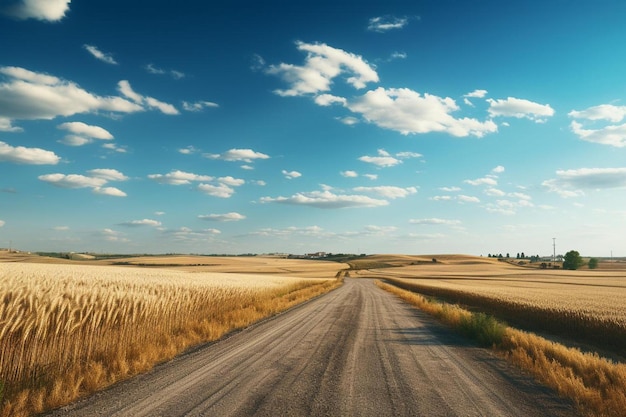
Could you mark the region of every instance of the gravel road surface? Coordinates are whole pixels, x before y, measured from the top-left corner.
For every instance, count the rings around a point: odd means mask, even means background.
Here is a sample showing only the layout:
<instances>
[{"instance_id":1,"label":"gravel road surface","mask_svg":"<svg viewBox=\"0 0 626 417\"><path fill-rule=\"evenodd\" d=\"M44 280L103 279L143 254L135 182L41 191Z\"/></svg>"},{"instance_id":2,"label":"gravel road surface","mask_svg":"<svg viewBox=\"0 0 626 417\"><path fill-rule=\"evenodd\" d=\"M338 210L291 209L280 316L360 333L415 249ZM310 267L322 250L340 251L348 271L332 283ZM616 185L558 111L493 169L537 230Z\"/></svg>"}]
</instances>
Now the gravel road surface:
<instances>
[{"instance_id":1,"label":"gravel road surface","mask_svg":"<svg viewBox=\"0 0 626 417\"><path fill-rule=\"evenodd\" d=\"M435 322L429 317L380 289L370 279L348 279L341 288L271 319L251 327L217 343L198 348L156 368L151 372L118 384L109 389L51 413L50 416L130 416L134 417L219 416L429 416L576 416L571 404L539 385L487 351L473 346Z\"/></svg>"}]
</instances>

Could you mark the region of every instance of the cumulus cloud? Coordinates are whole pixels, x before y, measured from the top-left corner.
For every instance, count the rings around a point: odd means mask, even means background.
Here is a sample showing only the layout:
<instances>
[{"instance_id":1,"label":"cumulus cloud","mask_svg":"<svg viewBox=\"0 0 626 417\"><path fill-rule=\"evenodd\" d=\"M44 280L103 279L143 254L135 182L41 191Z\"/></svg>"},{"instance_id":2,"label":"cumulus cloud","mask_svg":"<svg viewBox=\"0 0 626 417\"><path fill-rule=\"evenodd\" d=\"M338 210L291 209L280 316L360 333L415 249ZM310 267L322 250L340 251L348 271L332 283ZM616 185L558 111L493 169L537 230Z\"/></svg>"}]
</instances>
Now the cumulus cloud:
<instances>
[{"instance_id":1,"label":"cumulus cloud","mask_svg":"<svg viewBox=\"0 0 626 417\"><path fill-rule=\"evenodd\" d=\"M0 162L10 162L20 164L43 165L55 165L62 159L53 152L39 148L29 148L21 146L14 147L4 142L0 141Z\"/></svg>"},{"instance_id":2,"label":"cumulus cloud","mask_svg":"<svg viewBox=\"0 0 626 417\"><path fill-rule=\"evenodd\" d=\"M557 178L546 180L541 184L550 191L554 192L563 197L576 197L584 195L584 190L596 190L603 189L622 188L626 187L626 168L587 168L563 170L556 171Z\"/></svg>"},{"instance_id":3,"label":"cumulus cloud","mask_svg":"<svg viewBox=\"0 0 626 417\"><path fill-rule=\"evenodd\" d=\"M75 83L49 75L35 72L19 67L0 67L0 97L0 126L5 125L13 120L29 120L44 119L49 120L59 116L71 116L75 114L103 111L122 113L130 113L145 110L142 106L120 97L111 96L103 97L95 95L81 88Z\"/></svg>"},{"instance_id":4,"label":"cumulus cloud","mask_svg":"<svg viewBox=\"0 0 626 417\"><path fill-rule=\"evenodd\" d=\"M333 104L340 104L344 105L347 103L347 99L329 94L322 94L317 96L316 96L314 100L316 104L320 105L321 106L329 106Z\"/></svg>"},{"instance_id":5,"label":"cumulus cloud","mask_svg":"<svg viewBox=\"0 0 626 417\"><path fill-rule=\"evenodd\" d=\"M486 185L494 186L498 184L497 179L491 176L486 176L486 177L470 180L466 180L463 182L473 186Z\"/></svg>"},{"instance_id":6,"label":"cumulus cloud","mask_svg":"<svg viewBox=\"0 0 626 417\"><path fill-rule=\"evenodd\" d=\"M155 220L149 219L143 219L139 220L134 220L121 223L118 225L129 227L143 227L141 226L157 227L161 226L161 222Z\"/></svg>"},{"instance_id":7,"label":"cumulus cloud","mask_svg":"<svg viewBox=\"0 0 626 417\"><path fill-rule=\"evenodd\" d=\"M60 142L71 146L81 146L91 142L95 139L106 140L111 140L114 138L112 134L102 127L92 125L88 125L82 122L67 122L57 126L58 129L65 130L71 133L71 134L64 137Z\"/></svg>"},{"instance_id":8,"label":"cumulus cloud","mask_svg":"<svg viewBox=\"0 0 626 417\"><path fill-rule=\"evenodd\" d=\"M203 183L198 185L197 189L201 192L208 195L221 198L230 198L234 194L235 190L231 187L227 185L222 183L214 184L209 184Z\"/></svg>"},{"instance_id":9,"label":"cumulus cloud","mask_svg":"<svg viewBox=\"0 0 626 417\"><path fill-rule=\"evenodd\" d=\"M497 132L497 126L492 120L482 121L471 118L455 118L451 114L460 109L452 98L443 98L429 94L422 94L407 88L394 88L386 89L382 87L378 87L351 101L345 106L350 110L361 115L368 121L380 127L397 131L404 135L437 132L444 132L458 137L471 136L481 137L488 133Z\"/></svg>"},{"instance_id":10,"label":"cumulus cloud","mask_svg":"<svg viewBox=\"0 0 626 417\"><path fill-rule=\"evenodd\" d=\"M404 198L409 195L417 193L417 187L408 187L404 188L395 186L378 186L374 187L355 187L354 191L361 193L370 193L375 194L388 199Z\"/></svg>"},{"instance_id":11,"label":"cumulus cloud","mask_svg":"<svg viewBox=\"0 0 626 417\"><path fill-rule=\"evenodd\" d=\"M237 149L235 148L221 154L204 154L203 156L210 159L218 159L226 161L241 161L245 162L250 163L257 159L267 159L271 158L268 155L248 149Z\"/></svg>"},{"instance_id":12,"label":"cumulus cloud","mask_svg":"<svg viewBox=\"0 0 626 417\"><path fill-rule=\"evenodd\" d=\"M38 179L45 182L60 188L97 188L102 186L107 183L106 179L96 177L92 177L76 174L69 174L69 175L58 173L48 174L39 176Z\"/></svg>"},{"instance_id":13,"label":"cumulus cloud","mask_svg":"<svg viewBox=\"0 0 626 417\"><path fill-rule=\"evenodd\" d=\"M461 194L456 197L457 200L461 202L474 203L478 203L481 201L477 197L464 195Z\"/></svg>"},{"instance_id":14,"label":"cumulus cloud","mask_svg":"<svg viewBox=\"0 0 626 417\"><path fill-rule=\"evenodd\" d=\"M487 91L487 90L478 89L464 95L463 97L470 98L484 98L488 92Z\"/></svg>"},{"instance_id":15,"label":"cumulus cloud","mask_svg":"<svg viewBox=\"0 0 626 417\"><path fill-rule=\"evenodd\" d=\"M505 117L526 118L538 122L545 122L546 118L553 116L555 112L550 105L537 103L524 99L520 99L512 97L508 97L507 99L486 99L490 106L488 112L493 117L503 116Z\"/></svg>"},{"instance_id":16,"label":"cumulus cloud","mask_svg":"<svg viewBox=\"0 0 626 417\"><path fill-rule=\"evenodd\" d=\"M264 197L259 200L263 203L270 203L272 202L284 204L309 206L319 208L332 209L362 207L372 207L385 206L390 203L386 200L372 198L362 195L337 194L327 190L320 191L304 192L295 194L290 197Z\"/></svg>"},{"instance_id":17,"label":"cumulus cloud","mask_svg":"<svg viewBox=\"0 0 626 417\"><path fill-rule=\"evenodd\" d=\"M267 73L280 76L289 84L291 88L274 90L276 94L283 96L317 95L319 93L329 91L334 79L347 72L346 82L355 88L360 89L365 87L367 83L378 82L379 78L374 68L367 63L361 56L321 43L312 44L301 42L296 42L298 50L308 53L304 65L300 66L282 63L278 65L272 65L265 69Z\"/></svg>"},{"instance_id":18,"label":"cumulus cloud","mask_svg":"<svg viewBox=\"0 0 626 417\"><path fill-rule=\"evenodd\" d=\"M87 171L92 177L104 179L108 181L124 181L128 180L128 177L119 171L114 169L94 169Z\"/></svg>"},{"instance_id":19,"label":"cumulus cloud","mask_svg":"<svg viewBox=\"0 0 626 417\"><path fill-rule=\"evenodd\" d=\"M202 220L213 221L223 222L227 222L238 221L246 219L246 216L236 212L228 212L230 213L218 214L199 215L198 218Z\"/></svg>"},{"instance_id":20,"label":"cumulus cloud","mask_svg":"<svg viewBox=\"0 0 626 417\"><path fill-rule=\"evenodd\" d=\"M31 19L54 22L61 20L66 14L69 9L70 0L20 0L15 4L7 8L5 8L4 13L8 15L21 20Z\"/></svg>"},{"instance_id":21,"label":"cumulus cloud","mask_svg":"<svg viewBox=\"0 0 626 417\"><path fill-rule=\"evenodd\" d=\"M97 59L108 64L115 65L119 64L115 61L115 60L110 53L104 53L97 48L96 46L86 44L82 46L93 56Z\"/></svg>"},{"instance_id":22,"label":"cumulus cloud","mask_svg":"<svg viewBox=\"0 0 626 417\"><path fill-rule=\"evenodd\" d=\"M169 115L176 115L180 114L176 107L170 104L161 101L152 97L146 96L139 94L133 90L130 84L126 79L118 82L118 91L124 96L139 105L146 106L150 108L157 109L163 113Z\"/></svg>"},{"instance_id":23,"label":"cumulus cloud","mask_svg":"<svg viewBox=\"0 0 626 417\"><path fill-rule=\"evenodd\" d=\"M599 120L604 120L615 123L619 122L626 117L626 106L618 106L607 104L601 104L603 105L593 106L581 111L573 110L567 115L573 118L592 120L592 121Z\"/></svg>"},{"instance_id":24,"label":"cumulus cloud","mask_svg":"<svg viewBox=\"0 0 626 417\"><path fill-rule=\"evenodd\" d=\"M572 121L570 125L571 131L581 139L586 141L620 148L626 146L626 124L616 125L609 125L599 129L584 129L582 124L575 121Z\"/></svg>"},{"instance_id":25,"label":"cumulus cloud","mask_svg":"<svg viewBox=\"0 0 626 417\"><path fill-rule=\"evenodd\" d=\"M374 17L369 19L367 30L382 33L392 30L397 29L402 29L409 23L409 19L405 17L384 16Z\"/></svg>"},{"instance_id":26,"label":"cumulus cloud","mask_svg":"<svg viewBox=\"0 0 626 417\"><path fill-rule=\"evenodd\" d=\"M358 177L358 173L356 171L348 170L346 171L344 171L340 172L340 175L347 178L354 178Z\"/></svg>"},{"instance_id":27,"label":"cumulus cloud","mask_svg":"<svg viewBox=\"0 0 626 417\"><path fill-rule=\"evenodd\" d=\"M358 158L358 160L375 165L379 167L389 167L397 165L402 163L402 161L392 156L386 151L382 149L378 149L378 156L363 156Z\"/></svg>"},{"instance_id":28,"label":"cumulus cloud","mask_svg":"<svg viewBox=\"0 0 626 417\"><path fill-rule=\"evenodd\" d=\"M185 185L195 181L212 181L214 177L186 172L178 170L174 170L166 174L151 174L147 177L152 180L162 184L177 185Z\"/></svg>"},{"instance_id":29,"label":"cumulus cloud","mask_svg":"<svg viewBox=\"0 0 626 417\"><path fill-rule=\"evenodd\" d=\"M126 197L127 194L115 187L103 187L110 181L125 181L129 178L119 171L114 169L93 169L89 171L87 176L78 174L69 174L69 175L58 173L42 175L38 177L38 179L56 187L72 189L87 188L91 188L94 194L104 195L118 197Z\"/></svg>"},{"instance_id":30,"label":"cumulus cloud","mask_svg":"<svg viewBox=\"0 0 626 417\"><path fill-rule=\"evenodd\" d=\"M282 174L288 179L293 179L301 177L302 175L300 172L296 171L290 171L282 170Z\"/></svg>"}]
</instances>

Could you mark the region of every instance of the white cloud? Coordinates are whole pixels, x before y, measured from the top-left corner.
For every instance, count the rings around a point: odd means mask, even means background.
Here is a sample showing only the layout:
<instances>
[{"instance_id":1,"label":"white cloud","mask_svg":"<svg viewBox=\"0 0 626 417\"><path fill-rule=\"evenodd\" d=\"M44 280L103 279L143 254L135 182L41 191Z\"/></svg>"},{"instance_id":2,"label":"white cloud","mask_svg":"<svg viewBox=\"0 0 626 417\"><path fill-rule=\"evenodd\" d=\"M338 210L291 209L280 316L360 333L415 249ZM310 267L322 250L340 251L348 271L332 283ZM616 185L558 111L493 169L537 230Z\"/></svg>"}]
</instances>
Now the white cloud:
<instances>
[{"instance_id":1,"label":"white cloud","mask_svg":"<svg viewBox=\"0 0 626 417\"><path fill-rule=\"evenodd\" d=\"M472 180L466 180L463 182L473 186L486 185L494 186L497 185L497 181L494 177L488 176L485 177Z\"/></svg>"},{"instance_id":2,"label":"white cloud","mask_svg":"<svg viewBox=\"0 0 626 417\"><path fill-rule=\"evenodd\" d=\"M220 106L216 103L208 101L197 101L192 103L190 102L183 101L183 109L190 112L199 112L203 110L205 108L216 108Z\"/></svg>"},{"instance_id":3,"label":"white cloud","mask_svg":"<svg viewBox=\"0 0 626 417\"><path fill-rule=\"evenodd\" d=\"M546 117L550 117L554 115L554 110L550 105L537 103L524 99L520 99L512 97L508 97L507 99L487 99L487 101L490 105L488 112L493 117L503 116L505 117L526 118L538 122L544 122Z\"/></svg>"},{"instance_id":4,"label":"white cloud","mask_svg":"<svg viewBox=\"0 0 626 417\"><path fill-rule=\"evenodd\" d=\"M95 194L118 197L127 197L126 193L114 187L103 187L110 181L125 181L129 178L119 171L112 169L93 169L88 172L89 176L74 174L67 175L59 173L38 176L39 180L46 182L56 187L73 189L84 188L92 188L92 192Z\"/></svg>"},{"instance_id":5,"label":"white cloud","mask_svg":"<svg viewBox=\"0 0 626 417\"><path fill-rule=\"evenodd\" d=\"M192 154L198 152L198 149L190 145L191 146L186 146L188 147L178 149L178 151L179 153L187 155Z\"/></svg>"},{"instance_id":6,"label":"white cloud","mask_svg":"<svg viewBox=\"0 0 626 417\"><path fill-rule=\"evenodd\" d=\"M389 167L397 165L402 163L402 161L390 155L389 153L382 149L378 149L378 156L363 156L358 158L358 160L375 165L379 167Z\"/></svg>"},{"instance_id":7,"label":"white cloud","mask_svg":"<svg viewBox=\"0 0 626 417\"><path fill-rule=\"evenodd\" d=\"M46 21L58 21L63 18L69 9L70 0L21 0L7 9L5 13L18 19L26 20L31 18Z\"/></svg>"},{"instance_id":8,"label":"white cloud","mask_svg":"<svg viewBox=\"0 0 626 417\"><path fill-rule=\"evenodd\" d=\"M320 105L321 106L329 106L333 104L340 104L344 105L348 102L345 98L336 96L329 94L323 94L316 96L314 100L316 104Z\"/></svg>"},{"instance_id":9,"label":"white cloud","mask_svg":"<svg viewBox=\"0 0 626 417\"><path fill-rule=\"evenodd\" d=\"M456 197L458 201L472 203L478 203L481 201L477 197L464 195L459 195Z\"/></svg>"},{"instance_id":10,"label":"white cloud","mask_svg":"<svg viewBox=\"0 0 626 417\"><path fill-rule=\"evenodd\" d=\"M454 118L451 114L459 109L454 100L450 98L443 98L428 94L422 94L406 88L395 88L387 89L379 87L345 105L352 111L360 114L367 120L381 127L397 131L404 135L437 132L444 132L458 137L462 137L470 135L478 137L497 131L497 126L493 121L489 120L482 122L476 119L466 118Z\"/></svg>"},{"instance_id":11,"label":"white cloud","mask_svg":"<svg viewBox=\"0 0 626 417\"><path fill-rule=\"evenodd\" d=\"M238 221L246 219L246 216L236 212L230 212L223 214L219 214L199 215L198 218L203 220L214 221L225 222Z\"/></svg>"},{"instance_id":12,"label":"white cloud","mask_svg":"<svg viewBox=\"0 0 626 417\"><path fill-rule=\"evenodd\" d=\"M118 197L126 197L127 195L126 193L114 187L96 187L92 189L95 194L111 196Z\"/></svg>"},{"instance_id":13,"label":"white cloud","mask_svg":"<svg viewBox=\"0 0 626 417\"><path fill-rule=\"evenodd\" d=\"M371 31L382 33L389 31L389 30L400 29L404 28L408 23L409 19L405 17L400 18L392 16L382 16L370 18L367 29Z\"/></svg>"},{"instance_id":14,"label":"white cloud","mask_svg":"<svg viewBox=\"0 0 626 417\"><path fill-rule=\"evenodd\" d=\"M268 155L248 149L233 149L221 154L204 154L204 156L210 159L218 159L228 161L241 161L249 163L256 159L267 159L271 158Z\"/></svg>"},{"instance_id":15,"label":"white cloud","mask_svg":"<svg viewBox=\"0 0 626 417\"><path fill-rule=\"evenodd\" d=\"M554 192L563 197L576 197L584 195L584 190L593 190L617 188L622 188L626 187L626 168L580 168L582 169L560 170L556 172L557 178L544 181L542 185L546 187L549 191Z\"/></svg>"},{"instance_id":16,"label":"white cloud","mask_svg":"<svg viewBox=\"0 0 626 417\"><path fill-rule=\"evenodd\" d=\"M478 89L464 95L463 97L470 98L484 98L488 92L487 91L487 90Z\"/></svg>"},{"instance_id":17,"label":"white cloud","mask_svg":"<svg viewBox=\"0 0 626 417\"><path fill-rule=\"evenodd\" d=\"M362 193L372 193L388 199L404 198L409 195L417 193L417 187L408 187L404 188L393 186L377 186L375 187L355 187L354 191Z\"/></svg>"},{"instance_id":18,"label":"white cloud","mask_svg":"<svg viewBox=\"0 0 626 417\"><path fill-rule=\"evenodd\" d=\"M144 226L157 227L161 226L161 222L155 220L149 219L142 219L140 220L134 220L121 223L120 224L121 226L132 227L139 227Z\"/></svg>"},{"instance_id":19,"label":"white cloud","mask_svg":"<svg viewBox=\"0 0 626 417\"><path fill-rule=\"evenodd\" d=\"M109 132L101 127L92 125L88 125L82 122L68 122L60 124L56 127L59 129L63 129L75 134L91 138L106 140L113 139L113 135Z\"/></svg>"},{"instance_id":20,"label":"white cloud","mask_svg":"<svg viewBox=\"0 0 626 417\"><path fill-rule=\"evenodd\" d=\"M402 59L406 59L407 57L408 56L406 52L402 52L396 51L397 52L393 52L390 57L389 60Z\"/></svg>"},{"instance_id":21,"label":"white cloud","mask_svg":"<svg viewBox=\"0 0 626 417\"><path fill-rule=\"evenodd\" d=\"M462 223L460 220L455 220L436 218L425 218L423 219L409 219L409 223L413 224L424 225L439 225L456 226Z\"/></svg>"},{"instance_id":22,"label":"white cloud","mask_svg":"<svg viewBox=\"0 0 626 417\"><path fill-rule=\"evenodd\" d=\"M583 129L583 125L575 121L572 121L570 126L573 133L574 133L581 139L590 142L622 148L620 147L626 147L626 124L618 125L612 125L606 126L600 129L592 130L594 129Z\"/></svg>"},{"instance_id":23,"label":"white cloud","mask_svg":"<svg viewBox=\"0 0 626 417\"><path fill-rule=\"evenodd\" d=\"M299 172L295 171L290 171L282 170L282 174L288 179L293 179L301 177L303 175Z\"/></svg>"},{"instance_id":24,"label":"white cloud","mask_svg":"<svg viewBox=\"0 0 626 417\"><path fill-rule=\"evenodd\" d=\"M484 190L484 193L490 196L494 196L496 197L501 196L505 196L506 194L504 191L491 187Z\"/></svg>"},{"instance_id":25,"label":"white cloud","mask_svg":"<svg viewBox=\"0 0 626 417\"><path fill-rule=\"evenodd\" d=\"M0 141L0 162L10 162L20 164L45 165L55 165L62 159L53 152L39 148L28 148L21 146L14 147L4 142Z\"/></svg>"},{"instance_id":26,"label":"white cloud","mask_svg":"<svg viewBox=\"0 0 626 417\"><path fill-rule=\"evenodd\" d=\"M363 176L371 180L376 180L378 179L378 175L376 174L364 174Z\"/></svg>"},{"instance_id":27,"label":"white cloud","mask_svg":"<svg viewBox=\"0 0 626 417\"><path fill-rule=\"evenodd\" d=\"M211 181L215 178L205 175L200 175L186 172L178 170L174 170L169 173L165 174L152 174L148 175L148 178L162 184L177 185L182 185L189 184L193 181Z\"/></svg>"},{"instance_id":28,"label":"white cloud","mask_svg":"<svg viewBox=\"0 0 626 417\"><path fill-rule=\"evenodd\" d=\"M0 227L2 227L6 224L5 221L1 220L0 221Z\"/></svg>"},{"instance_id":29,"label":"white cloud","mask_svg":"<svg viewBox=\"0 0 626 417\"><path fill-rule=\"evenodd\" d=\"M334 79L344 73L350 74L345 81L357 89L364 88L368 82L379 82L378 74L362 57L324 44L309 44L302 42L296 43L298 49L307 53L304 66L299 66L288 64L271 65L266 71L267 73L281 76L286 82L290 84L290 88L275 90L276 94L284 96L316 95L321 92L329 91Z\"/></svg>"},{"instance_id":30,"label":"white cloud","mask_svg":"<svg viewBox=\"0 0 626 417\"><path fill-rule=\"evenodd\" d=\"M12 126L12 122L9 118L0 117L0 132L22 132L23 130L22 128L18 127Z\"/></svg>"},{"instance_id":31,"label":"white cloud","mask_svg":"<svg viewBox=\"0 0 626 417\"><path fill-rule=\"evenodd\" d=\"M143 105L153 109L157 109L163 113L169 115L176 115L180 114L176 107L170 104L161 101L152 97L142 95L135 92L127 80L122 80L118 82L118 91L126 97L139 105Z\"/></svg>"},{"instance_id":32,"label":"white cloud","mask_svg":"<svg viewBox=\"0 0 626 417\"><path fill-rule=\"evenodd\" d=\"M573 118L592 120L605 120L616 123L622 120L626 117L626 106L616 106L608 104L603 104L596 106L590 107L584 110L580 111L573 110L567 115Z\"/></svg>"},{"instance_id":33,"label":"white cloud","mask_svg":"<svg viewBox=\"0 0 626 417\"><path fill-rule=\"evenodd\" d=\"M350 116L346 116L348 117L339 118L340 122L346 125L351 126L355 125L359 123L359 121L357 118Z\"/></svg>"},{"instance_id":34,"label":"white cloud","mask_svg":"<svg viewBox=\"0 0 626 417\"><path fill-rule=\"evenodd\" d=\"M445 195L443 196L435 196L431 198L430 199L434 201L449 201L453 199L453 197L451 196Z\"/></svg>"},{"instance_id":35,"label":"white cloud","mask_svg":"<svg viewBox=\"0 0 626 417\"><path fill-rule=\"evenodd\" d=\"M498 174L504 172L505 170L506 169L502 166L498 166L494 168L493 168L491 172L494 173Z\"/></svg>"},{"instance_id":36,"label":"white cloud","mask_svg":"<svg viewBox=\"0 0 626 417\"><path fill-rule=\"evenodd\" d=\"M385 206L389 204L386 200L375 199L361 195L354 195L336 194L328 190L318 191L298 193L290 197L264 197L260 199L262 203L274 202L284 204L310 206L318 208L336 209L341 208L366 207L372 207Z\"/></svg>"},{"instance_id":37,"label":"white cloud","mask_svg":"<svg viewBox=\"0 0 626 417\"><path fill-rule=\"evenodd\" d=\"M70 116L81 113L92 113L100 111L107 111L123 113L130 113L145 110L137 104L120 97L101 97L93 94L81 88L75 83L52 76L27 70L19 67L0 67L0 75L4 76L5 82L0 83L0 119L4 122L19 119L33 120L40 119L52 119L58 116Z\"/></svg>"},{"instance_id":38,"label":"white cloud","mask_svg":"<svg viewBox=\"0 0 626 417\"><path fill-rule=\"evenodd\" d=\"M339 173L344 177L349 178L354 178L358 177L358 173L356 171L348 170L347 171L343 171Z\"/></svg>"},{"instance_id":39,"label":"white cloud","mask_svg":"<svg viewBox=\"0 0 626 417\"><path fill-rule=\"evenodd\" d=\"M419 153L413 152L400 152L396 154L396 156L402 159L420 158L424 156L423 155Z\"/></svg>"},{"instance_id":40,"label":"white cloud","mask_svg":"<svg viewBox=\"0 0 626 417\"><path fill-rule=\"evenodd\" d=\"M90 177L77 174L71 174L67 175L59 173L55 173L53 174L48 174L39 176L38 179L60 188L97 188L102 186L107 183L106 179L95 177Z\"/></svg>"},{"instance_id":41,"label":"white cloud","mask_svg":"<svg viewBox=\"0 0 626 417\"><path fill-rule=\"evenodd\" d=\"M108 181L125 181L129 178L119 171L114 169L92 169L87 172L93 177L104 179Z\"/></svg>"},{"instance_id":42,"label":"white cloud","mask_svg":"<svg viewBox=\"0 0 626 417\"><path fill-rule=\"evenodd\" d=\"M212 196L222 198L230 198L234 194L235 190L224 183L220 183L216 185L203 183L198 185L198 190L203 193Z\"/></svg>"},{"instance_id":43,"label":"white cloud","mask_svg":"<svg viewBox=\"0 0 626 417\"><path fill-rule=\"evenodd\" d=\"M245 180L232 177L233 176L228 176L224 177L220 177L216 180L221 183L231 186L240 186L244 184Z\"/></svg>"},{"instance_id":44,"label":"white cloud","mask_svg":"<svg viewBox=\"0 0 626 417\"><path fill-rule=\"evenodd\" d=\"M86 44L82 46L93 56L97 59L108 64L115 65L119 64L115 61L115 60L110 53L104 53L99 50L96 46Z\"/></svg>"},{"instance_id":45,"label":"white cloud","mask_svg":"<svg viewBox=\"0 0 626 417\"><path fill-rule=\"evenodd\" d=\"M450 192L457 192L461 190L461 188L457 187L441 187L439 188L441 191Z\"/></svg>"}]
</instances>

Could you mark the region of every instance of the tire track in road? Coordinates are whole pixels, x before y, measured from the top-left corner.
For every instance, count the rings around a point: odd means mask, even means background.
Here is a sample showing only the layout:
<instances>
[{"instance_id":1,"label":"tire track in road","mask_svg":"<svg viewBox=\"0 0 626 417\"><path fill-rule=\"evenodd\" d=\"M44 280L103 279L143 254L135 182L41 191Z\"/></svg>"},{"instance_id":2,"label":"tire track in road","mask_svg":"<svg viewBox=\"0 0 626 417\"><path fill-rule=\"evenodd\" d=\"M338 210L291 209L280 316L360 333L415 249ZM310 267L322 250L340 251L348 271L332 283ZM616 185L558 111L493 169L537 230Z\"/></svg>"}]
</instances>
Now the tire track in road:
<instances>
[{"instance_id":1,"label":"tire track in road","mask_svg":"<svg viewBox=\"0 0 626 417\"><path fill-rule=\"evenodd\" d=\"M139 376L78 402L50 413L50 417L107 416L155 417L160 416L364 416L575 416L572 406L512 368L502 360L456 336L424 314L375 286L372 280L347 278L341 288L215 343L194 350Z\"/></svg>"}]
</instances>

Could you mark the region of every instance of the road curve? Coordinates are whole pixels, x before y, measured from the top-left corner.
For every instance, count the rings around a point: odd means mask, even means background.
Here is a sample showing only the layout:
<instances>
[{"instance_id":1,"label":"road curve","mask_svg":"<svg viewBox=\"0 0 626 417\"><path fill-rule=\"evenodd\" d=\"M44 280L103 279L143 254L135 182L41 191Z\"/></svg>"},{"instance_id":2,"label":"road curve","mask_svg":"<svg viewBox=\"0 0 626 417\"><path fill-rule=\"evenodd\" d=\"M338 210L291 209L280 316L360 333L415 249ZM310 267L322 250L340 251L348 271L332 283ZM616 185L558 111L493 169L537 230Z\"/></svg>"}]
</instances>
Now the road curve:
<instances>
[{"instance_id":1,"label":"road curve","mask_svg":"<svg viewBox=\"0 0 626 417\"><path fill-rule=\"evenodd\" d=\"M347 279L342 287L330 293L216 343L195 350L157 367L151 372L121 383L69 406L54 411L48 416L168 416L420 416L577 416L569 402L560 399L485 350L470 345L420 312L380 289L370 279Z\"/></svg>"}]
</instances>

